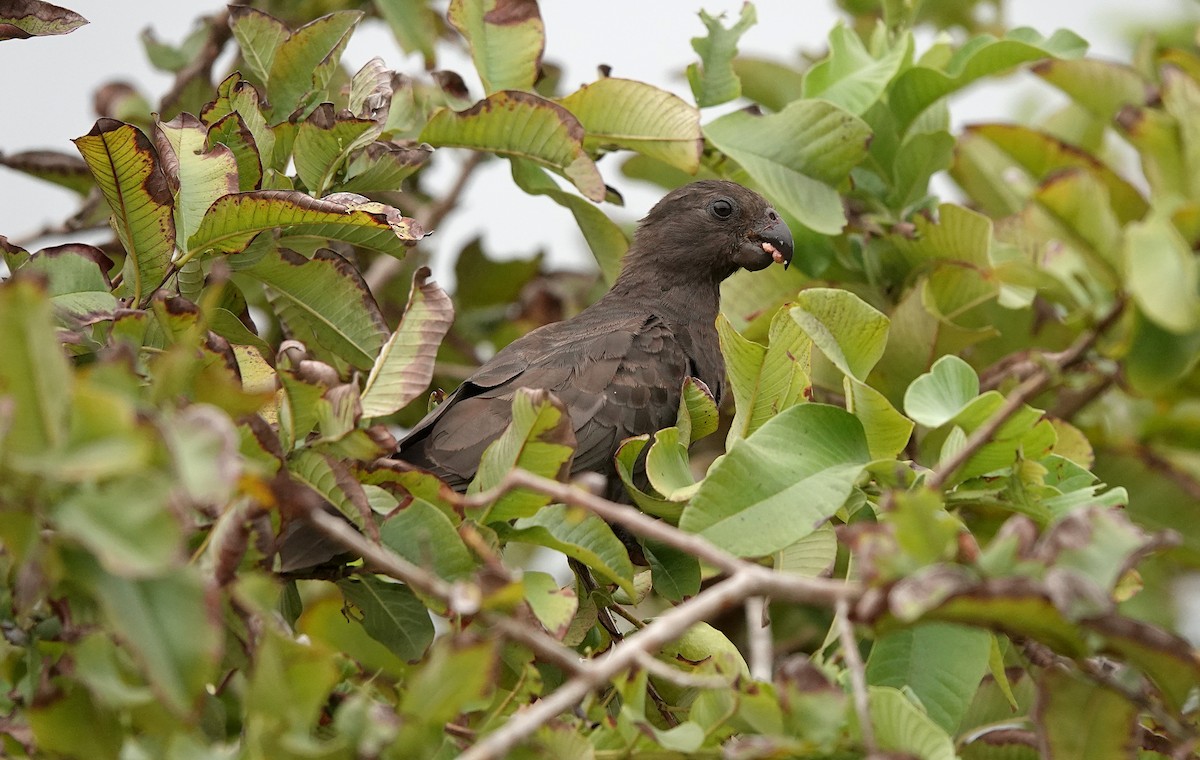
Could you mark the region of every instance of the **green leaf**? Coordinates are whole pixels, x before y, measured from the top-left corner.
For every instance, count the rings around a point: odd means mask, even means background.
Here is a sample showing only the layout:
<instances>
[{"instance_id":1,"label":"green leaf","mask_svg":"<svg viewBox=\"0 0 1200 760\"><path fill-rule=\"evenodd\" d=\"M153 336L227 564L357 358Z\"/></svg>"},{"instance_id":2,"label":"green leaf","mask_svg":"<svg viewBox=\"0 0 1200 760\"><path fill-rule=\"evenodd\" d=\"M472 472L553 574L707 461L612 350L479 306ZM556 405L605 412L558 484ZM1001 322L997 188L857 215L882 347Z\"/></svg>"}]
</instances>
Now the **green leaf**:
<instances>
[{"instance_id":1,"label":"green leaf","mask_svg":"<svg viewBox=\"0 0 1200 760\"><path fill-rule=\"evenodd\" d=\"M88 165L112 212L110 222L127 254L123 275L122 294L130 296L135 304L140 304L159 287L170 263L176 237L170 188L150 140L134 126L102 117L88 134L73 141Z\"/></svg>"},{"instance_id":2,"label":"green leaf","mask_svg":"<svg viewBox=\"0 0 1200 760\"><path fill-rule=\"evenodd\" d=\"M1161 327L1152 321L1139 310L1134 309L1128 352L1124 358L1125 371L1131 384L1138 392L1151 395L1172 391L1179 380L1195 366L1200 354L1200 329L1184 335L1178 335Z\"/></svg>"},{"instance_id":3,"label":"green leaf","mask_svg":"<svg viewBox=\"0 0 1200 760\"><path fill-rule=\"evenodd\" d=\"M876 741L881 750L894 752L927 760L957 760L952 739L934 721L911 702L902 692L892 688L873 686L868 689L870 717Z\"/></svg>"},{"instance_id":4,"label":"green leaf","mask_svg":"<svg viewBox=\"0 0 1200 760\"><path fill-rule=\"evenodd\" d=\"M266 13L245 5L236 5L231 7L229 25L241 52L241 58L249 72L260 84L265 85L269 82L273 62L281 44L290 36L290 32L284 23Z\"/></svg>"},{"instance_id":5,"label":"green leaf","mask_svg":"<svg viewBox=\"0 0 1200 760\"><path fill-rule=\"evenodd\" d=\"M1028 27L1009 30L1004 38L998 39L990 35L977 35L955 51L941 66L915 65L898 76L889 91L889 103L904 131L927 109L942 98L983 77L1001 73L1024 63L1051 57L1068 58L1081 56L1086 49L1086 42L1072 32L1060 29L1047 39Z\"/></svg>"},{"instance_id":6,"label":"green leaf","mask_svg":"<svg viewBox=\"0 0 1200 760\"><path fill-rule=\"evenodd\" d=\"M374 139L379 131L379 126L371 119L346 116L335 116L333 104L323 102L299 126L293 146L294 160L297 174L308 190L317 195L322 195L329 189L351 153Z\"/></svg>"},{"instance_id":7,"label":"green leaf","mask_svg":"<svg viewBox=\"0 0 1200 760\"><path fill-rule=\"evenodd\" d=\"M793 101L777 114L755 116L743 111L733 112L703 126L704 135L712 144L739 164L768 195L804 226L821 233L838 234L846 222L840 198L834 187L844 181L853 167L866 157L871 131L864 121L835 105L818 100Z\"/></svg>"},{"instance_id":8,"label":"green leaf","mask_svg":"<svg viewBox=\"0 0 1200 760\"><path fill-rule=\"evenodd\" d=\"M397 511L382 524L380 531L382 543L397 554L422 567L429 568L445 579L453 581L469 575L474 569L475 563L450 520L442 511L423 499L414 498L408 505Z\"/></svg>"},{"instance_id":9,"label":"green leaf","mask_svg":"<svg viewBox=\"0 0 1200 760\"><path fill-rule=\"evenodd\" d=\"M845 374L863 382L882 355L887 342L889 319L854 294L844 290L824 288L811 288L800 292L790 313L791 317L834 365Z\"/></svg>"},{"instance_id":10,"label":"green leaf","mask_svg":"<svg viewBox=\"0 0 1200 760\"><path fill-rule=\"evenodd\" d=\"M935 723L948 734L955 734L988 668L992 637L989 632L945 623L926 623L885 634L872 647L866 670L867 681L871 685L911 691Z\"/></svg>"},{"instance_id":11,"label":"green leaf","mask_svg":"<svg viewBox=\"0 0 1200 760\"><path fill-rule=\"evenodd\" d=\"M367 575L354 579L343 579L337 583L347 599L362 611L362 626L370 636L384 645L402 660L413 661L422 658L434 637L434 628L427 609L407 586Z\"/></svg>"},{"instance_id":12,"label":"green leaf","mask_svg":"<svg viewBox=\"0 0 1200 760\"><path fill-rule=\"evenodd\" d=\"M267 124L260 106L258 90L249 82L241 78L239 72L233 72L217 86L217 98L205 106L200 113L201 120L210 125L210 140L218 123L230 115L236 113L252 137L255 155L260 167L259 175L272 165L272 157L276 140L275 133ZM245 187L245 177L241 177L242 189L250 189ZM237 149L230 147L237 154Z\"/></svg>"},{"instance_id":13,"label":"green leaf","mask_svg":"<svg viewBox=\"0 0 1200 760\"><path fill-rule=\"evenodd\" d=\"M25 39L35 36L58 35L69 33L89 22L78 13L40 0L22 0L14 3L6 3L0 10L0 41L15 39Z\"/></svg>"},{"instance_id":14,"label":"green leaf","mask_svg":"<svg viewBox=\"0 0 1200 760\"><path fill-rule=\"evenodd\" d=\"M570 587L560 588L557 581L549 574L533 571L525 571L521 577L525 600L543 627L552 635L561 640L567 633L579 607L579 601L574 589Z\"/></svg>"},{"instance_id":15,"label":"green leaf","mask_svg":"<svg viewBox=\"0 0 1200 760\"><path fill-rule=\"evenodd\" d=\"M818 404L800 404L783 411L748 438L735 441L726 455L715 463L680 519L680 529L697 534L739 556L763 556L780 550L813 532L820 523L841 508L870 457L861 423L845 410Z\"/></svg>"},{"instance_id":16,"label":"green leaf","mask_svg":"<svg viewBox=\"0 0 1200 760\"><path fill-rule=\"evenodd\" d=\"M260 188L263 175L263 166L254 136L240 113L231 112L215 121L208 129L206 145L211 152L217 145L223 145L232 152L237 165L238 191L250 191Z\"/></svg>"},{"instance_id":17,"label":"green leaf","mask_svg":"<svg viewBox=\"0 0 1200 760\"><path fill-rule=\"evenodd\" d=\"M740 55L733 60L733 69L742 86L742 96L748 99L759 103L773 111L778 111L794 100L803 98L803 74L791 66L772 60Z\"/></svg>"},{"instance_id":18,"label":"green leaf","mask_svg":"<svg viewBox=\"0 0 1200 760\"><path fill-rule=\"evenodd\" d=\"M418 138L437 147L460 147L491 152L511 157L528 159L565 176L589 199L598 202L604 200L606 193L605 185L595 165L583 147L585 132L577 118L562 106L533 94L517 91L502 91L491 95L465 111L457 112L444 109L434 112Z\"/></svg>"},{"instance_id":19,"label":"green leaf","mask_svg":"<svg viewBox=\"0 0 1200 760\"><path fill-rule=\"evenodd\" d=\"M65 443L72 392L72 379L69 366L55 334L50 301L35 281L19 278L0 285L0 340L0 397L11 402L10 410L5 413L7 430L0 440L7 455L36 455L59 449Z\"/></svg>"},{"instance_id":20,"label":"green leaf","mask_svg":"<svg viewBox=\"0 0 1200 760\"><path fill-rule=\"evenodd\" d=\"M703 145L698 110L671 93L640 81L608 77L584 86L559 101L579 119L585 130L584 147L590 151L625 149L635 151L691 174L698 172Z\"/></svg>"},{"instance_id":21,"label":"green leaf","mask_svg":"<svg viewBox=\"0 0 1200 760\"><path fill-rule=\"evenodd\" d=\"M1126 228L1125 243L1122 253L1125 275L1129 290L1140 311L1151 321L1177 335L1190 333L1200 328L1200 295L1197 291L1198 269L1195 256L1191 248L1165 214L1153 213L1146 220L1131 224Z\"/></svg>"},{"instance_id":22,"label":"green leaf","mask_svg":"<svg viewBox=\"0 0 1200 760\"><path fill-rule=\"evenodd\" d=\"M345 464L308 448L293 451L287 458L288 471L295 480L307 486L333 505L345 517L361 530L364 524L364 516L370 512L370 507L361 485L349 472Z\"/></svg>"},{"instance_id":23,"label":"green leaf","mask_svg":"<svg viewBox=\"0 0 1200 760\"><path fill-rule=\"evenodd\" d=\"M22 268L23 273L38 273L47 277L47 292L56 311L86 322L111 315L121 304L111 292L111 283L105 271L112 263L99 249L83 244L67 244L42 250L30 258Z\"/></svg>"},{"instance_id":24,"label":"green leaf","mask_svg":"<svg viewBox=\"0 0 1200 760\"><path fill-rule=\"evenodd\" d=\"M362 391L361 401L363 417L370 418L388 415L397 411L425 392L432 379L437 351L442 339L450 328L454 314L453 305L448 295L430 279L430 270L424 266L415 271L407 307L399 324L377 356Z\"/></svg>"},{"instance_id":25,"label":"green leaf","mask_svg":"<svg viewBox=\"0 0 1200 760\"><path fill-rule=\"evenodd\" d=\"M974 369L962 359L953 355L947 355L938 359L927 373L921 375L912 382L905 393L904 404L905 413L918 423L931 428L938 427L954 418L965 406L979 395L979 379Z\"/></svg>"},{"instance_id":26,"label":"green leaf","mask_svg":"<svg viewBox=\"0 0 1200 760\"><path fill-rule=\"evenodd\" d=\"M895 409L884 395L874 388L856 379L847 376L842 379L847 402L847 407L863 425L872 459L891 459L900 454L908 444L914 426L912 421L902 415Z\"/></svg>"},{"instance_id":27,"label":"green leaf","mask_svg":"<svg viewBox=\"0 0 1200 760\"><path fill-rule=\"evenodd\" d=\"M687 446L678 428L670 427L657 432L646 458L646 472L652 486L667 499L673 501L683 501L696 491L697 485L691 472Z\"/></svg>"},{"instance_id":28,"label":"green leaf","mask_svg":"<svg viewBox=\"0 0 1200 760\"><path fill-rule=\"evenodd\" d=\"M1109 123L1124 106L1145 106L1152 84L1134 68L1127 64L1093 58L1082 58L1074 60L1048 60L1032 66L1032 72L1061 90L1097 118Z\"/></svg>"},{"instance_id":29,"label":"green leaf","mask_svg":"<svg viewBox=\"0 0 1200 760\"><path fill-rule=\"evenodd\" d=\"M275 731L279 723L305 733L315 723L339 678L338 662L328 648L297 641L290 635L281 634L273 627L267 627L263 634L263 641L256 651L244 698L247 705L253 705L254 709L247 717L248 733L253 736L268 727Z\"/></svg>"},{"instance_id":30,"label":"green leaf","mask_svg":"<svg viewBox=\"0 0 1200 760\"><path fill-rule=\"evenodd\" d=\"M477 473L468 488L468 494L480 493L496 486L510 470L518 467L549 478L564 479L569 472L575 445L575 438L570 418L562 404L548 390L519 388L513 396L511 421L503 434L484 450ZM532 515L543 505L549 502L549 497L532 491L514 490L481 511L480 523L503 521Z\"/></svg>"},{"instance_id":31,"label":"green leaf","mask_svg":"<svg viewBox=\"0 0 1200 760\"><path fill-rule=\"evenodd\" d=\"M292 32L288 38L280 43L270 63L269 73L265 81L267 98L272 108L271 113L276 121L281 121L311 97L322 94L336 69L342 52L349 40L351 32L364 15L361 11L339 11L318 18Z\"/></svg>"},{"instance_id":32,"label":"green leaf","mask_svg":"<svg viewBox=\"0 0 1200 760\"><path fill-rule=\"evenodd\" d=\"M42 180L67 188L81 195L86 195L95 184L86 162L73 155L49 150L35 150L15 153L10 155L0 153L0 164Z\"/></svg>"},{"instance_id":33,"label":"green leaf","mask_svg":"<svg viewBox=\"0 0 1200 760\"><path fill-rule=\"evenodd\" d=\"M171 121L156 123L154 138L162 168L174 196L174 219L179 241L188 241L196 230L209 207L221 196L238 191L238 163L231 150L223 145L217 144L211 150L207 148L207 128L195 117L184 112Z\"/></svg>"},{"instance_id":34,"label":"green leaf","mask_svg":"<svg viewBox=\"0 0 1200 760\"><path fill-rule=\"evenodd\" d=\"M72 575L90 586L99 602L110 629L130 649L166 707L179 714L193 714L207 686L215 676L223 641L215 599L207 593L206 585L195 567L179 567L166 576L137 580L111 575L100 568L89 558L78 556L70 560Z\"/></svg>"},{"instance_id":35,"label":"green leaf","mask_svg":"<svg viewBox=\"0 0 1200 760\"><path fill-rule=\"evenodd\" d=\"M433 649L428 661L422 665L405 689L398 709L404 716L438 728L438 733L470 704L492 690L499 665L495 642L490 640L476 641L466 637L447 636L441 639Z\"/></svg>"},{"instance_id":36,"label":"green leaf","mask_svg":"<svg viewBox=\"0 0 1200 760\"><path fill-rule=\"evenodd\" d=\"M810 384L808 374L811 370L811 342L785 309L780 309L772 319L766 348L745 338L737 332L723 315L718 317L717 330L735 403L735 413L727 440L728 447L733 441L750 435L776 414L804 400Z\"/></svg>"},{"instance_id":37,"label":"green leaf","mask_svg":"<svg viewBox=\"0 0 1200 760\"><path fill-rule=\"evenodd\" d=\"M646 493L638 487L635 476L638 460L650 442L650 434L628 438L619 446L615 459L617 472L634 503L643 511L673 524L678 522L684 503L669 500L657 494Z\"/></svg>"},{"instance_id":38,"label":"green leaf","mask_svg":"<svg viewBox=\"0 0 1200 760\"><path fill-rule=\"evenodd\" d=\"M700 18L708 32L708 36L692 38L691 45L702 61L688 65L687 77L697 103L701 108L716 105L735 99L741 95L741 83L733 69L732 63L737 53L737 45L740 38L757 20L753 3L746 2L742 6L739 19L728 29L721 22L722 16L713 16L701 9Z\"/></svg>"},{"instance_id":39,"label":"green leaf","mask_svg":"<svg viewBox=\"0 0 1200 760\"><path fill-rule=\"evenodd\" d=\"M554 549L585 564L599 576L617 585L631 597L636 596L633 584L633 568L624 544L617 538L608 524L598 517L565 505L557 504L542 508L533 516L519 519L510 527L502 523L493 524L503 539L539 545Z\"/></svg>"},{"instance_id":40,"label":"green leaf","mask_svg":"<svg viewBox=\"0 0 1200 760\"><path fill-rule=\"evenodd\" d=\"M606 282L613 283L619 273L621 261L629 246L629 240L624 231L602 211L586 199L560 189L541 167L530 161L514 158L511 161L513 179L521 189L530 194L546 196L571 211L601 270Z\"/></svg>"},{"instance_id":41,"label":"green leaf","mask_svg":"<svg viewBox=\"0 0 1200 760\"><path fill-rule=\"evenodd\" d=\"M424 65L427 70L433 70L436 65L435 44L441 33L441 20L437 12L428 6L425 0L374 0L374 5L380 16L386 21L401 47L406 53L422 53Z\"/></svg>"},{"instance_id":42,"label":"green leaf","mask_svg":"<svg viewBox=\"0 0 1200 760\"><path fill-rule=\"evenodd\" d=\"M911 32L904 32L899 41L893 41L883 54L877 57L868 50L856 32L839 22L829 34L829 55L804 72L803 97L821 99L835 104L856 115L862 116L882 97L888 85L901 69L906 59L912 55L913 41Z\"/></svg>"},{"instance_id":43,"label":"green leaf","mask_svg":"<svg viewBox=\"0 0 1200 760\"><path fill-rule=\"evenodd\" d=\"M775 553L773 559L774 568L778 571L797 574L809 577L820 577L830 570L837 556L837 538L832 526L825 525Z\"/></svg>"},{"instance_id":44,"label":"green leaf","mask_svg":"<svg viewBox=\"0 0 1200 760\"><path fill-rule=\"evenodd\" d=\"M402 182L427 163L433 149L425 144L411 146L387 142L377 141L369 144L365 149L354 156L346 168L345 179L335 185L338 190L356 193L370 193L384 191L393 191L401 186Z\"/></svg>"},{"instance_id":45,"label":"green leaf","mask_svg":"<svg viewBox=\"0 0 1200 760\"><path fill-rule=\"evenodd\" d=\"M288 236L326 240L334 239L401 258L406 256L409 244L423 237L426 233L414 220L404 217L393 207L365 201L351 193L338 193L321 200L297 191L264 190L226 195L212 205L187 246L191 254L242 252L259 232L281 227Z\"/></svg>"},{"instance_id":46,"label":"green leaf","mask_svg":"<svg viewBox=\"0 0 1200 760\"><path fill-rule=\"evenodd\" d=\"M681 443L687 446L715 432L719 426L719 411L711 392L699 379L690 376L684 378L681 394L676 426L679 430Z\"/></svg>"},{"instance_id":47,"label":"green leaf","mask_svg":"<svg viewBox=\"0 0 1200 760\"><path fill-rule=\"evenodd\" d=\"M279 317L292 334L300 336L312 350L324 350L363 370L371 369L385 342L386 326L378 308L356 269L340 256L326 249L319 250L311 260L289 250L275 247L254 264L239 271L269 286L268 295Z\"/></svg>"},{"instance_id":48,"label":"green leaf","mask_svg":"<svg viewBox=\"0 0 1200 760\"><path fill-rule=\"evenodd\" d=\"M698 560L691 554L647 538L644 542L644 553L650 565L654 590L670 602L678 603L699 593L701 586L701 568Z\"/></svg>"},{"instance_id":49,"label":"green leaf","mask_svg":"<svg viewBox=\"0 0 1200 760\"><path fill-rule=\"evenodd\" d=\"M525 0L452 0L447 15L449 22L467 39L478 74L488 95L504 90L531 90L539 73L544 45L544 26L536 3Z\"/></svg>"},{"instance_id":50,"label":"green leaf","mask_svg":"<svg viewBox=\"0 0 1200 760\"><path fill-rule=\"evenodd\" d=\"M1135 746L1134 731L1137 725L1138 708L1119 693L1107 687L1084 680L1066 670L1048 667L1042 671L1039 679L1038 700L1034 717L1048 757L1073 757L1100 760L1114 760L1127 758L1131 755L1130 747Z\"/></svg>"}]
</instances>

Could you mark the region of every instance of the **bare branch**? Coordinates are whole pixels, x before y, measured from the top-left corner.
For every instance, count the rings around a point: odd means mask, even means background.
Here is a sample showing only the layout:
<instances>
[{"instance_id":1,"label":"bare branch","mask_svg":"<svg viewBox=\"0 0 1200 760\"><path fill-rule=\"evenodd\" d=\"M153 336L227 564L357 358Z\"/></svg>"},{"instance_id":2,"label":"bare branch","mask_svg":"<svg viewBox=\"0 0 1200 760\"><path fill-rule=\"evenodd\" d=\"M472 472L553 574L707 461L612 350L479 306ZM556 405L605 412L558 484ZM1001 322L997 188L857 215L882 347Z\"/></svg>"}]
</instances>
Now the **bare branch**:
<instances>
[{"instance_id":1,"label":"bare branch","mask_svg":"<svg viewBox=\"0 0 1200 760\"><path fill-rule=\"evenodd\" d=\"M752 678L761 681L772 681L774 669L773 643L766 597L754 596L746 600L745 609L749 646L749 665Z\"/></svg>"},{"instance_id":2,"label":"bare branch","mask_svg":"<svg viewBox=\"0 0 1200 760\"><path fill-rule=\"evenodd\" d=\"M849 616L849 603L841 599L836 606L834 623L838 628L843 658L846 662L851 684L854 704L858 718L864 746L869 757L877 755L877 747L871 720L864 664L862 660Z\"/></svg>"}]
</instances>

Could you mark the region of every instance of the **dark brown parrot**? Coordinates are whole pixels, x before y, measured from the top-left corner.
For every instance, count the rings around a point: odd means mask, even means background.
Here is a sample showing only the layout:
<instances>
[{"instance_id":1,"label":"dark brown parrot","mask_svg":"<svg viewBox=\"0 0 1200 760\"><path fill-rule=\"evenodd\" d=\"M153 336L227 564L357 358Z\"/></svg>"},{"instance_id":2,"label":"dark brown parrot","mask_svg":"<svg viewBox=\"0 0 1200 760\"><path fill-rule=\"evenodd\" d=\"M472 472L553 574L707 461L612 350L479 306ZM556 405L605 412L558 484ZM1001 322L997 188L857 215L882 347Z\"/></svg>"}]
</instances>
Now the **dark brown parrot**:
<instances>
[{"instance_id":1,"label":"dark brown parrot","mask_svg":"<svg viewBox=\"0 0 1200 760\"><path fill-rule=\"evenodd\" d=\"M514 392L523 387L551 391L567 409L578 443L570 472L599 472L609 478L609 498L623 497L622 485L615 474L614 455L624 438L654 432L675 423L683 379L691 375L705 383L719 403L726 380L716 329L720 283L739 269L760 270L775 262L788 266L794 254L790 230L764 197L733 182L704 179L675 190L663 198L640 223L617 280L605 296L573 318L536 329L502 349L401 439L394 457L435 474L453 488L463 492L476 473L483 452L509 425ZM281 555L285 570L321 562L314 547L285 534ZM291 543L303 557L288 556Z\"/></svg>"}]
</instances>

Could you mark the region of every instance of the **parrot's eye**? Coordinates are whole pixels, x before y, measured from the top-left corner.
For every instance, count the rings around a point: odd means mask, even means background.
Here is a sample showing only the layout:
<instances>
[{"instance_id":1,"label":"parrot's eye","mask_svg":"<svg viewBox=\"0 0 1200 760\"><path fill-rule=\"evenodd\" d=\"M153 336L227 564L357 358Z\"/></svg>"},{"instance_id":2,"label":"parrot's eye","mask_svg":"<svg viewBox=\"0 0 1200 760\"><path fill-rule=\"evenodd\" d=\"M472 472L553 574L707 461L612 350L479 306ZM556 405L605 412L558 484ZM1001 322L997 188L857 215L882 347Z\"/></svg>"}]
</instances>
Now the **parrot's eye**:
<instances>
[{"instance_id":1,"label":"parrot's eye","mask_svg":"<svg viewBox=\"0 0 1200 760\"><path fill-rule=\"evenodd\" d=\"M729 199L721 198L711 202L710 209L714 216L722 220L730 218L734 211L734 205Z\"/></svg>"}]
</instances>

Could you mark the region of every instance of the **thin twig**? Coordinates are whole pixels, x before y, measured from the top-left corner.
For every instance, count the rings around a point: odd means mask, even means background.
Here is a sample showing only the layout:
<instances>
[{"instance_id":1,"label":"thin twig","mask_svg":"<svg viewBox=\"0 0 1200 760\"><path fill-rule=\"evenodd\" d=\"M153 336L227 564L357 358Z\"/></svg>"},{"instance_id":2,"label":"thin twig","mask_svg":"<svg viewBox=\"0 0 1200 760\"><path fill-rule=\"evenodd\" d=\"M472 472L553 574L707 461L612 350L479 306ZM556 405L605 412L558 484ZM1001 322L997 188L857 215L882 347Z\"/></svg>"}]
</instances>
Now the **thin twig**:
<instances>
[{"instance_id":1,"label":"thin twig","mask_svg":"<svg viewBox=\"0 0 1200 760\"><path fill-rule=\"evenodd\" d=\"M450 190L437 201L427 206L414 216L423 229L433 231L457 205L460 198L477 166L482 162L486 154L479 152L473 152L464 161ZM380 256L374 260L363 275L364 281L372 292L378 290L399 272L403 264L403 260L388 256Z\"/></svg>"},{"instance_id":2,"label":"thin twig","mask_svg":"<svg viewBox=\"0 0 1200 760\"><path fill-rule=\"evenodd\" d=\"M990 442L998 430L1029 401L1047 388L1056 375L1082 360L1100 337L1116 322L1124 309L1124 301L1118 301L1102 319L1091 329L1085 332L1067 349L1057 354L1045 354L1046 364L1033 372L1012 391L1001 406L987 421L968 436L964 445L953 455L937 467L927 481L929 488L938 489L983 446Z\"/></svg>"},{"instance_id":3,"label":"thin twig","mask_svg":"<svg viewBox=\"0 0 1200 760\"><path fill-rule=\"evenodd\" d=\"M865 668L849 616L849 603L843 599L838 602L835 609L835 623L837 627L842 650L842 656L846 663L851 684L854 705L858 717L863 744L870 758L878 753L870 714L865 672Z\"/></svg>"}]
</instances>

